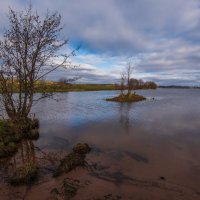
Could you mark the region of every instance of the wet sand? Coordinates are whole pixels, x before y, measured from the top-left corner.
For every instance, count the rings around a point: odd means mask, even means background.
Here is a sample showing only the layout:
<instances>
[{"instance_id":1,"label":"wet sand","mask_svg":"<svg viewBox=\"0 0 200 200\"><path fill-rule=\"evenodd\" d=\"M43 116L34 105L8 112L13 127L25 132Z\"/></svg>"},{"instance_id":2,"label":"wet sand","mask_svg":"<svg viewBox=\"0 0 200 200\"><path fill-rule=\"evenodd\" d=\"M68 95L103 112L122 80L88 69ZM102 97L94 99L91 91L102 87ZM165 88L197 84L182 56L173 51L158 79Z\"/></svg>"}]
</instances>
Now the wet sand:
<instances>
[{"instance_id":1,"label":"wet sand","mask_svg":"<svg viewBox=\"0 0 200 200\"><path fill-rule=\"evenodd\" d=\"M81 131L83 133L78 138L79 142L86 142L92 147L92 151L87 157L87 165L84 169L80 167L73 171L58 178L53 178L50 172L46 170L46 175L42 175L39 180L33 185L29 187L13 187L1 182L1 189L0 194L2 200L11 199L23 199L31 200L38 199L53 199L50 191L54 188L61 188L62 183L65 178L69 178L80 181L77 190L77 194L72 199L88 200L99 199L124 199L169 200L174 200L178 199L185 200L196 200L200 199L200 192L199 188L200 178L200 164L198 139L198 135L178 135L174 136L170 135L152 135L152 133L144 134L140 134L140 127L136 130L131 129L127 136L122 135L120 128L108 123L106 124L91 125ZM40 166L49 166L52 164L47 161L41 161L41 154L35 149L35 162L40 163ZM66 155L70 150L66 148L61 154ZM46 148L47 153L55 150ZM105 130L113 133L109 134ZM118 139L115 140L116 134ZM32 153L29 157L31 160ZM73 139L76 144L76 139Z\"/></svg>"}]
</instances>

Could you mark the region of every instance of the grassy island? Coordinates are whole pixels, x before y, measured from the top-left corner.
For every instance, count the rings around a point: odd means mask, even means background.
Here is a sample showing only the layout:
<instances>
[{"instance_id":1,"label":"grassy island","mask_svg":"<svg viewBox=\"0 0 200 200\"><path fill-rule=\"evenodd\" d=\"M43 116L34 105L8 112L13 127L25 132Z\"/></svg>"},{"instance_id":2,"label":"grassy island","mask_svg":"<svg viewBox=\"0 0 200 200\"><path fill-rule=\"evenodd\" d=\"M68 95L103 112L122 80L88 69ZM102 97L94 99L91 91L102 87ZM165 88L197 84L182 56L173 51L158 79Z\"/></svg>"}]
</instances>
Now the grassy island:
<instances>
[{"instance_id":1,"label":"grassy island","mask_svg":"<svg viewBox=\"0 0 200 200\"><path fill-rule=\"evenodd\" d=\"M106 101L110 101L121 102L121 103L126 102L136 102L146 100L146 98L140 95L134 93L132 94L125 94L127 95L123 94L120 94L119 96L107 99L106 100Z\"/></svg>"}]
</instances>

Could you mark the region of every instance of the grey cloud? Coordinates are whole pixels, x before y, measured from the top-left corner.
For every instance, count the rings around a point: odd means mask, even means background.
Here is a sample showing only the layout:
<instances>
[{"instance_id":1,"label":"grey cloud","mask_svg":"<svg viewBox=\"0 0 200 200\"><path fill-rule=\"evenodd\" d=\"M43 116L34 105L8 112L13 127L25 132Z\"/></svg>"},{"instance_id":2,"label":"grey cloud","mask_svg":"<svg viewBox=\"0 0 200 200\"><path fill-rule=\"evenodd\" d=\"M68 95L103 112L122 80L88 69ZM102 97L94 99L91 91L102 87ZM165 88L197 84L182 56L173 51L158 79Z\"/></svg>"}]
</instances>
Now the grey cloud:
<instances>
[{"instance_id":1,"label":"grey cloud","mask_svg":"<svg viewBox=\"0 0 200 200\"><path fill-rule=\"evenodd\" d=\"M98 80L109 81L113 78L115 80L116 75L115 72L120 71L128 57L132 56L139 57L140 61L137 65L135 71L136 75L149 79L157 80L160 83L169 81L176 82L172 75L176 73L177 83L182 83L199 84L198 79L200 77L195 75L200 73L200 68L199 64L200 58L199 51L200 53L200 5L199 0L140 0L70 0L35 0L31 3L40 13L44 13L48 9L52 11L57 10L62 16L62 20L65 26L63 35L67 37L72 41L76 43L81 42L86 50L90 52L96 52L99 56L100 62L102 61L102 54L106 55L103 59L110 59L110 57L119 57L110 66L108 61L109 68L111 68L109 72L115 74L112 76L103 75L91 68L81 69L81 73L85 74L85 80L89 80L89 76L92 81ZM0 1L0 23L6 26L6 14L8 5L17 9L28 5L29 1L21 0ZM99 61L95 62L96 57L87 58L85 61L82 59L83 64L88 64L92 66L97 67ZM191 71L190 80L186 79ZM182 81L178 79L182 77ZM140 57L141 53L144 56Z\"/></svg>"},{"instance_id":2,"label":"grey cloud","mask_svg":"<svg viewBox=\"0 0 200 200\"><path fill-rule=\"evenodd\" d=\"M172 0L126 0L126 2L119 0L103 0L99 1L83 0L42 0L34 0L33 5L40 13L44 13L48 9L53 11L58 10L61 14L63 18L63 23L66 25L64 34L72 40L78 40L87 46L91 50L98 50L102 52L109 52L113 54L125 53L130 54L155 50L160 47L161 40L165 39L169 41L182 33L188 32L198 27L200 14L198 6L198 1ZM17 8L22 5L22 1L9 0L8 2L1 2L1 11L6 9L6 5L10 5ZM29 1L24 1L28 4Z\"/></svg>"},{"instance_id":3,"label":"grey cloud","mask_svg":"<svg viewBox=\"0 0 200 200\"><path fill-rule=\"evenodd\" d=\"M111 83L118 82L118 79L110 74L99 74L94 71L96 70L88 69L80 69L76 71L76 72L64 70L58 70L48 75L47 78L48 79L52 80L57 81L61 78L64 77L69 79L74 77L78 76L81 78L75 83Z\"/></svg>"}]
</instances>

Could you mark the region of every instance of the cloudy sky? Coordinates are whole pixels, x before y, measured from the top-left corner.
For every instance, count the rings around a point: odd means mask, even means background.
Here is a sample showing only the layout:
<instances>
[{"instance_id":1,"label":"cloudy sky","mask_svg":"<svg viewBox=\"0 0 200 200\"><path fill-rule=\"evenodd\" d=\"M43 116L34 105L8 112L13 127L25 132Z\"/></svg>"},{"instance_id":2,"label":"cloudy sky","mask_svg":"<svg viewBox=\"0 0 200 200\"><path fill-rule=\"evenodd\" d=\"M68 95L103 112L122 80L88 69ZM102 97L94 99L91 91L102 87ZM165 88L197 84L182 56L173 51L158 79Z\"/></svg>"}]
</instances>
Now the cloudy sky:
<instances>
[{"instance_id":1,"label":"cloudy sky","mask_svg":"<svg viewBox=\"0 0 200 200\"><path fill-rule=\"evenodd\" d=\"M200 0L32 0L32 4L39 14L44 15L47 10L54 11L58 11L61 15L64 26L63 35L72 41L70 44L72 48L79 44L83 45L75 58L73 58L73 63L80 64L79 71L60 70L55 72L48 77L48 79L58 80L59 78L64 76L68 77L71 74L76 74L81 76L80 82L95 83L110 83L117 82L121 71L130 59L134 62L134 77L154 81L161 85L169 85L173 84L180 85L200 85ZM7 25L7 12L9 6L17 10L24 9L29 4L30 0L0 0L0 28L1 36Z\"/></svg>"}]
</instances>

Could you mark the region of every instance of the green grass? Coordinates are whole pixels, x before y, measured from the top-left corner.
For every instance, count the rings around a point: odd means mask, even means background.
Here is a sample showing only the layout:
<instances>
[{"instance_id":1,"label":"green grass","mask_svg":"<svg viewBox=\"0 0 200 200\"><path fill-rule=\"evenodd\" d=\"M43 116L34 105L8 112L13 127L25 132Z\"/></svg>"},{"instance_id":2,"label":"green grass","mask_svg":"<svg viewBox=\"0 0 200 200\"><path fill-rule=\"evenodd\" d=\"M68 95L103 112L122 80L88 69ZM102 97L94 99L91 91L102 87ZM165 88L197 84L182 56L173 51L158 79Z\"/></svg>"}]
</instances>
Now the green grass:
<instances>
[{"instance_id":1,"label":"green grass","mask_svg":"<svg viewBox=\"0 0 200 200\"><path fill-rule=\"evenodd\" d=\"M35 84L34 92L37 93L49 93L60 92L64 92L89 91L93 91L110 90L120 90L119 85L118 87L114 84L70 84L58 82L48 81L36 81ZM14 83L10 85L11 88L13 92L18 93L19 91L19 83L16 81L14 81ZM157 88L146 87L145 85L140 88L136 88L139 89L155 89ZM1 94L1 90L0 92Z\"/></svg>"},{"instance_id":2,"label":"green grass","mask_svg":"<svg viewBox=\"0 0 200 200\"><path fill-rule=\"evenodd\" d=\"M47 82L38 81L35 83L35 87L34 92L37 93L45 93L62 92L80 91L92 91L109 90L114 90L116 89L114 84L68 84L57 82L45 81ZM14 92L17 93L19 92L19 89L17 81L15 82L17 83L12 84L11 87ZM1 94L1 90L0 92Z\"/></svg>"},{"instance_id":3,"label":"green grass","mask_svg":"<svg viewBox=\"0 0 200 200\"><path fill-rule=\"evenodd\" d=\"M36 85L35 90L35 92L41 93L44 92L62 92L79 91L92 91L109 90L115 90L115 86L111 84L68 84L52 82L51 84L46 84L44 85L40 84Z\"/></svg>"}]
</instances>

